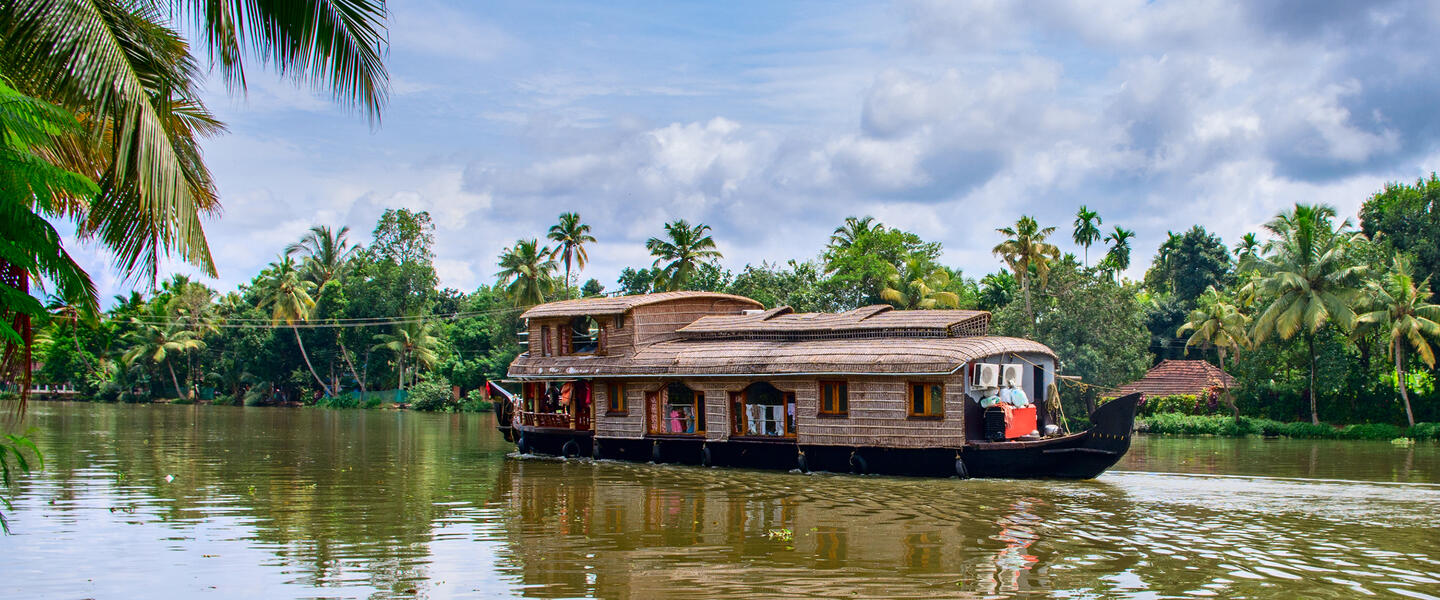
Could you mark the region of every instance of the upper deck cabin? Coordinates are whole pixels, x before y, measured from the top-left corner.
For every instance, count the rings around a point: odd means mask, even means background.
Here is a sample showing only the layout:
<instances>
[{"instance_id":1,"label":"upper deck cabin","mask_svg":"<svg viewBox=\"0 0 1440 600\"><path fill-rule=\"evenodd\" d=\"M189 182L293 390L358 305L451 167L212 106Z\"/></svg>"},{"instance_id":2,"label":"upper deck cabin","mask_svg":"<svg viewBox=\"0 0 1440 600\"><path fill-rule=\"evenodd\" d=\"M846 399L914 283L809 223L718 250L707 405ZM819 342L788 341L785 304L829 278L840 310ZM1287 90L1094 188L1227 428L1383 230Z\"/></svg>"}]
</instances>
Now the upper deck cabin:
<instances>
[{"instance_id":1,"label":"upper deck cabin","mask_svg":"<svg viewBox=\"0 0 1440 600\"><path fill-rule=\"evenodd\" d=\"M764 309L762 303L740 296L708 292L677 291L643 295L589 298L555 302L532 307L520 316L527 321L528 357L610 357L622 359L633 354L638 347L677 338L677 330L703 317L741 315L744 311Z\"/></svg>"}]
</instances>

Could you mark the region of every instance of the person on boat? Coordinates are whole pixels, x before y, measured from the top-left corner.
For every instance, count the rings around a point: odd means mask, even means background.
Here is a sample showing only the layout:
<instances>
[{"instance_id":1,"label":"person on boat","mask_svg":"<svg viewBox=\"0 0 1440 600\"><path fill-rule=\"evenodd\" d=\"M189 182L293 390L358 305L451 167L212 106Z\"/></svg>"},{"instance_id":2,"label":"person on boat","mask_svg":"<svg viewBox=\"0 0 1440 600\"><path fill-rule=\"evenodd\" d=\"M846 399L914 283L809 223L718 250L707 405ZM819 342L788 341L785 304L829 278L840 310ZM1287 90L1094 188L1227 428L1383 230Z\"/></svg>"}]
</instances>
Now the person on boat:
<instances>
[{"instance_id":1,"label":"person on boat","mask_svg":"<svg viewBox=\"0 0 1440 600\"><path fill-rule=\"evenodd\" d=\"M672 408L670 415L670 429L671 433L680 433L685 432L685 426L682 421L682 416L678 408Z\"/></svg>"}]
</instances>

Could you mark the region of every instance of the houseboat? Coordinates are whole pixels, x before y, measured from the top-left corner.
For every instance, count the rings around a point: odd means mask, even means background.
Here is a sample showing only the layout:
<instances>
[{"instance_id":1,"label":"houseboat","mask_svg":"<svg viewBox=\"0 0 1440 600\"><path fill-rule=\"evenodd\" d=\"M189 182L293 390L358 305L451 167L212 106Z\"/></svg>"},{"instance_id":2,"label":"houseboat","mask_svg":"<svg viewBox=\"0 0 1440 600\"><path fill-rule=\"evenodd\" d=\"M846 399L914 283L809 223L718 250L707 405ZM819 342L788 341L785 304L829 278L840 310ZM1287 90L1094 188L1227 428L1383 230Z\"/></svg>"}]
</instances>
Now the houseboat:
<instances>
[{"instance_id":1,"label":"houseboat","mask_svg":"<svg viewBox=\"0 0 1440 600\"><path fill-rule=\"evenodd\" d=\"M508 368L515 393L491 384L506 400L496 403L497 425L525 453L723 466L971 477L1036 477L1093 478L1117 462L1128 449L1138 394L1115 399L1097 408L1086 431L1061 436L1041 405L1056 382L1056 356L1048 347L1030 340L988 335L989 312L965 310L896 310L884 304L838 313L796 313L788 307L766 309L756 300L729 294L679 291L642 295L577 299L538 305L523 313L527 348Z\"/></svg>"}]
</instances>

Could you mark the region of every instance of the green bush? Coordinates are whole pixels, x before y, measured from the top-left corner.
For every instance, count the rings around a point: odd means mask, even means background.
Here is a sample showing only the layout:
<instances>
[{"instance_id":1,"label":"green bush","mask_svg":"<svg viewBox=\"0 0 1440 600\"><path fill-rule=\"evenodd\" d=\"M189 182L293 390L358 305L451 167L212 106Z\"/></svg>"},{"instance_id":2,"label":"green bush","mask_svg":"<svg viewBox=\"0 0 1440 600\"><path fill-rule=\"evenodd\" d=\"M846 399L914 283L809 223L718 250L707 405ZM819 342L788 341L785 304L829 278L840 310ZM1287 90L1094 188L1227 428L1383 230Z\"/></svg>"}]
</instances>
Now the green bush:
<instances>
[{"instance_id":1,"label":"green bush","mask_svg":"<svg viewBox=\"0 0 1440 600\"><path fill-rule=\"evenodd\" d=\"M434 379L421 382L414 385L409 391L407 398L409 408L421 411L446 411L452 407L452 390L448 381L441 376Z\"/></svg>"},{"instance_id":2,"label":"green bush","mask_svg":"<svg viewBox=\"0 0 1440 600\"><path fill-rule=\"evenodd\" d=\"M358 395L347 392L336 396L328 396L320 399L316 404L316 407L334 409L348 409L359 408L361 403L361 399Z\"/></svg>"},{"instance_id":3,"label":"green bush","mask_svg":"<svg viewBox=\"0 0 1440 600\"><path fill-rule=\"evenodd\" d=\"M384 399L379 395L372 394L366 396L361 403L361 408L368 409L372 409L380 407L384 403Z\"/></svg>"},{"instance_id":4,"label":"green bush","mask_svg":"<svg viewBox=\"0 0 1440 600\"><path fill-rule=\"evenodd\" d=\"M1404 432L1400 427L1388 424L1358 424L1344 427L1338 431L1338 438L1343 439L1370 440L1387 441L1402 437Z\"/></svg>"},{"instance_id":5,"label":"green bush","mask_svg":"<svg viewBox=\"0 0 1440 600\"><path fill-rule=\"evenodd\" d=\"M237 396L226 394L217 394L212 401L212 405L225 406L234 406L238 404L238 400Z\"/></svg>"},{"instance_id":6,"label":"green bush","mask_svg":"<svg viewBox=\"0 0 1440 600\"><path fill-rule=\"evenodd\" d=\"M176 405L193 405L195 402L193 398L187 397L182 396L177 398L170 402L171 404Z\"/></svg>"},{"instance_id":7,"label":"green bush","mask_svg":"<svg viewBox=\"0 0 1440 600\"><path fill-rule=\"evenodd\" d=\"M1168 396L1147 397L1137 412L1142 416L1147 416L1159 414L1172 413L1187 415L1202 415L1211 414L1207 402L1202 401L1200 397L1195 395L1166 395Z\"/></svg>"},{"instance_id":8,"label":"green bush","mask_svg":"<svg viewBox=\"0 0 1440 600\"><path fill-rule=\"evenodd\" d=\"M139 393L131 391L124 391L119 396L119 400L124 403L148 403L152 402L152 398L147 393Z\"/></svg>"},{"instance_id":9,"label":"green bush","mask_svg":"<svg viewBox=\"0 0 1440 600\"><path fill-rule=\"evenodd\" d=\"M485 398L481 389L475 389L467 393L459 408L463 412L488 412L493 410L493 403Z\"/></svg>"},{"instance_id":10,"label":"green bush","mask_svg":"<svg viewBox=\"0 0 1440 600\"><path fill-rule=\"evenodd\" d=\"M1405 436L1417 440L1440 440L1440 423L1423 423L1417 423L1408 429Z\"/></svg>"},{"instance_id":11,"label":"green bush","mask_svg":"<svg viewBox=\"0 0 1440 600\"><path fill-rule=\"evenodd\" d=\"M1334 439L1338 437L1338 430L1331 426L1323 424L1317 425L1304 422L1293 422L1283 424L1280 428L1280 434L1287 437L1302 439Z\"/></svg>"}]
</instances>

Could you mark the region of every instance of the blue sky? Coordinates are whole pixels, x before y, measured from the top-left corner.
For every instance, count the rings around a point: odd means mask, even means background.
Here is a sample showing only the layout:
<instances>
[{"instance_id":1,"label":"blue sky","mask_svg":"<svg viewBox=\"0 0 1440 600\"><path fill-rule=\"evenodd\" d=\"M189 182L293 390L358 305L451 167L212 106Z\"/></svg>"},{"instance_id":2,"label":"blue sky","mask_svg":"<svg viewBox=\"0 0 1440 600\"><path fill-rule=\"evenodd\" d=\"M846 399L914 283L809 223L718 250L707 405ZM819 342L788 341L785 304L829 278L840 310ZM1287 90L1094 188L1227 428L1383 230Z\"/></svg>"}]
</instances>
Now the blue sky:
<instances>
[{"instance_id":1,"label":"blue sky","mask_svg":"<svg viewBox=\"0 0 1440 600\"><path fill-rule=\"evenodd\" d=\"M378 129L307 90L255 73L247 96L230 96L218 79L209 86L209 103L231 130L204 146L226 210L206 226L221 276L210 283L223 291L247 280L313 224L349 225L362 243L387 206L429 210L437 222L436 267L445 286L468 290L493 279L497 254L517 238L541 236L561 211L579 211L598 237L585 273L610 287L621 268L650 264L642 243L674 217L710 223L728 267L814 257L845 216L866 214L945 244L944 261L976 278L1000 267L989 251L1000 239L993 231L1027 213L1052 226L1066 251L1074 212L1081 203L1100 211L1105 223L1137 230L1134 276L1141 274L1166 231L1202 224L1231 243L1291 203L1326 202L1348 215L1387 181L1414 179L1440 166L1439 47L1440 4L1421 2L1156 2L1098 1L607 3L395 2L390 28L391 100ZM125 290L96 249L81 245L106 295Z\"/></svg>"}]
</instances>

